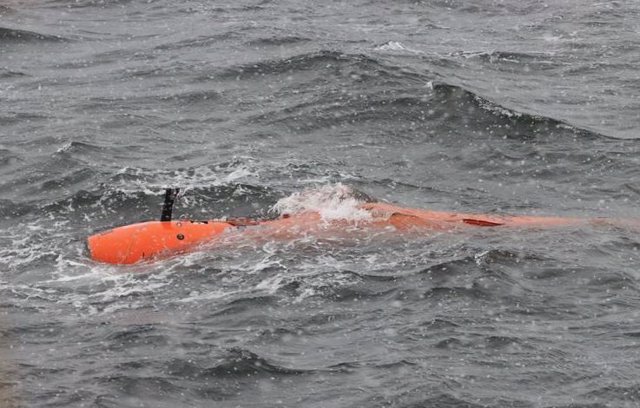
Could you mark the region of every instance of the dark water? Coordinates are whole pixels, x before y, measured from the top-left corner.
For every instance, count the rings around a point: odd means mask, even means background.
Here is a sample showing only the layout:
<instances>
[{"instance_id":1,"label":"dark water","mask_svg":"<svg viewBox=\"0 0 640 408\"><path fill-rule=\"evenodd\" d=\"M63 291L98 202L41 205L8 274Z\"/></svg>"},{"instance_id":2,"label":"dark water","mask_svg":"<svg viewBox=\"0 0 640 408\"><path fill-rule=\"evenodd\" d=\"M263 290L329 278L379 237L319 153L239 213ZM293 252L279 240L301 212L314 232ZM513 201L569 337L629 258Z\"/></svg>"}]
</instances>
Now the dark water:
<instances>
[{"instance_id":1,"label":"dark water","mask_svg":"<svg viewBox=\"0 0 640 408\"><path fill-rule=\"evenodd\" d=\"M395 1L242 1L234 2L91 0L11 1L0 4L0 407L636 407L640 405L640 243L638 230L600 227L537 231L486 231L418 237L363 237L346 241L305 239L214 248L149 265L121 268L96 265L83 254L83 239L94 231L158 216L163 186L187 187L177 210L184 217L264 216L279 199L306 189L322 191L346 184L385 200L410 206L466 211L640 218L640 70L640 7L636 1Z\"/></svg>"}]
</instances>

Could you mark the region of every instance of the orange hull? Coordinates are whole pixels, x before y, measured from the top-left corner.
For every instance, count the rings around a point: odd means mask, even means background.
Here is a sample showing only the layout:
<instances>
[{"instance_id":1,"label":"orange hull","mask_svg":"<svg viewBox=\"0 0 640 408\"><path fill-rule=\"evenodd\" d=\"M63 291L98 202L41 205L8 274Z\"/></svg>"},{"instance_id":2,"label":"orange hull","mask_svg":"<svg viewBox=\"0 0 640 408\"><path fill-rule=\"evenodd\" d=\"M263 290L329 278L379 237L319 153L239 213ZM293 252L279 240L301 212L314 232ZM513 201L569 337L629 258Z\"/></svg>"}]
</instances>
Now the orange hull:
<instances>
[{"instance_id":1,"label":"orange hull","mask_svg":"<svg viewBox=\"0 0 640 408\"><path fill-rule=\"evenodd\" d=\"M266 237L270 239L288 239L307 234L340 234L344 227L349 221L324 222L318 213L308 212L266 221L247 220L209 221L198 222L190 221L150 221L116 228L89 237L87 241L90 257L96 261L113 264L132 264L138 262L189 251L195 247L239 226L250 227L245 231L258 237ZM383 203L369 203L360 206L371 214L371 219L357 222L358 226L371 229L392 227L399 231L411 230L442 231L473 227L551 227L577 225L587 223L587 219L560 217L521 216L498 216L444 212L405 208Z\"/></svg>"},{"instance_id":2,"label":"orange hull","mask_svg":"<svg viewBox=\"0 0 640 408\"><path fill-rule=\"evenodd\" d=\"M113 264L131 264L165 255L185 252L202 243L208 241L232 227L230 223L214 221L208 222L178 221L150 221L116 228L90 236L87 240L87 245L91 259L96 261Z\"/></svg>"}]
</instances>

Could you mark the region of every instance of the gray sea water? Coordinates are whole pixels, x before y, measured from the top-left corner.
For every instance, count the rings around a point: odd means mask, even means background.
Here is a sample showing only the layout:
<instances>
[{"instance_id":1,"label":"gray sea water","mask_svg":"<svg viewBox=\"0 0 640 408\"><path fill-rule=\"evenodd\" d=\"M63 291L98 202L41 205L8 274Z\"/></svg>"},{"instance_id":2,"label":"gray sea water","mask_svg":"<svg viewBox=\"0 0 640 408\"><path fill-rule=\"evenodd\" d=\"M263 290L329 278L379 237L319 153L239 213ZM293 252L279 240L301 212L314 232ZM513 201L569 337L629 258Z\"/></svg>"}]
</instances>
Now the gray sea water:
<instances>
[{"instance_id":1,"label":"gray sea water","mask_svg":"<svg viewBox=\"0 0 640 408\"><path fill-rule=\"evenodd\" d=\"M483 229L478 232L378 239L365 236L352 241L304 239L207 248L189 255L132 267L101 266L89 260L83 250L85 236L97 231L158 216L165 185L186 188L176 211L182 217L266 216L277 201L292 194L348 185L386 201L414 207L473 212L640 218L640 4L635 1L522 0L314 1L5 0L0 6L0 407L636 407L640 405L640 236L637 229L601 227L536 230Z\"/></svg>"}]
</instances>

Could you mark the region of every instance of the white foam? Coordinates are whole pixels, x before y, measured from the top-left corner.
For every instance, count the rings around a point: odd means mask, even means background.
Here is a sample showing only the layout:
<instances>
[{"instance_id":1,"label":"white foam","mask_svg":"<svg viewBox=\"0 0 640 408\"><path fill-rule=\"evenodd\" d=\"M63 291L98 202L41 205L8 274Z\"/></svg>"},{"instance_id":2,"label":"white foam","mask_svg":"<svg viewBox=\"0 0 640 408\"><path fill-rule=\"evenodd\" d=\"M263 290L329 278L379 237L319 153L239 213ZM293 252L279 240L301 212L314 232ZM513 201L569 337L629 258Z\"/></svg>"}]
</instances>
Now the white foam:
<instances>
[{"instance_id":1,"label":"white foam","mask_svg":"<svg viewBox=\"0 0 640 408\"><path fill-rule=\"evenodd\" d=\"M376 48L379 50L388 51L386 50L397 51L405 50L407 49L402 43L395 41L390 41Z\"/></svg>"},{"instance_id":2,"label":"white foam","mask_svg":"<svg viewBox=\"0 0 640 408\"><path fill-rule=\"evenodd\" d=\"M141 191L146 194L155 195L157 191L171 185L180 186L185 191L189 189L204 186L220 186L235 182L249 182L258 177L258 172L254 165L254 158L248 156L234 157L231 162L213 166L207 165L194 168L161 171L137 167L124 167L115 174L125 176L117 186L118 190L124 193L137 193Z\"/></svg>"},{"instance_id":3,"label":"white foam","mask_svg":"<svg viewBox=\"0 0 640 408\"><path fill-rule=\"evenodd\" d=\"M293 214L307 212L318 212L324 221L337 220L364 221L372 219L370 213L359 206L363 203L352 196L353 192L351 188L340 183L335 184L306 189L301 192L297 192L280 200L274 205L273 210L279 213Z\"/></svg>"},{"instance_id":4,"label":"white foam","mask_svg":"<svg viewBox=\"0 0 640 408\"><path fill-rule=\"evenodd\" d=\"M412 49L406 46L400 42L394 41L390 41L386 43L376 47L375 49L379 51L403 51L412 53L417 54L422 54L422 52L418 50Z\"/></svg>"}]
</instances>

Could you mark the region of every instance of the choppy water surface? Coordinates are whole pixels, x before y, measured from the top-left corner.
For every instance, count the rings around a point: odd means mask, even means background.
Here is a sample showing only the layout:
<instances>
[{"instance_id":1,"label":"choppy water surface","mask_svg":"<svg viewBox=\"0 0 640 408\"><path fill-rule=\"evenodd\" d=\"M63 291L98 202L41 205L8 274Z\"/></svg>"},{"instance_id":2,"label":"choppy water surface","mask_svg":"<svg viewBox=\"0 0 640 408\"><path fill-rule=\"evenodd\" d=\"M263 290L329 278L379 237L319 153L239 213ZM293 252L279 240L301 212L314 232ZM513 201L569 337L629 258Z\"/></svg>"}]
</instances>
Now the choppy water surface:
<instances>
[{"instance_id":1,"label":"choppy water surface","mask_svg":"<svg viewBox=\"0 0 640 408\"><path fill-rule=\"evenodd\" d=\"M464 211L640 218L639 4L629 0L610 2L507 0L373 2L247 1L236 2L79 0L11 1L0 4L0 405L10 407L207 407L211 406L370 407L637 407L640 400L640 279L638 230L601 227L536 231L481 230L467 234L437 234L420 237L303 238L286 242L244 242L145 265L115 268L90 262L83 251L83 238L95 231L158 216L163 186L186 187L176 212L185 217L265 216L278 200L304 190L320 195L347 184L381 199L410 206Z\"/></svg>"}]
</instances>

